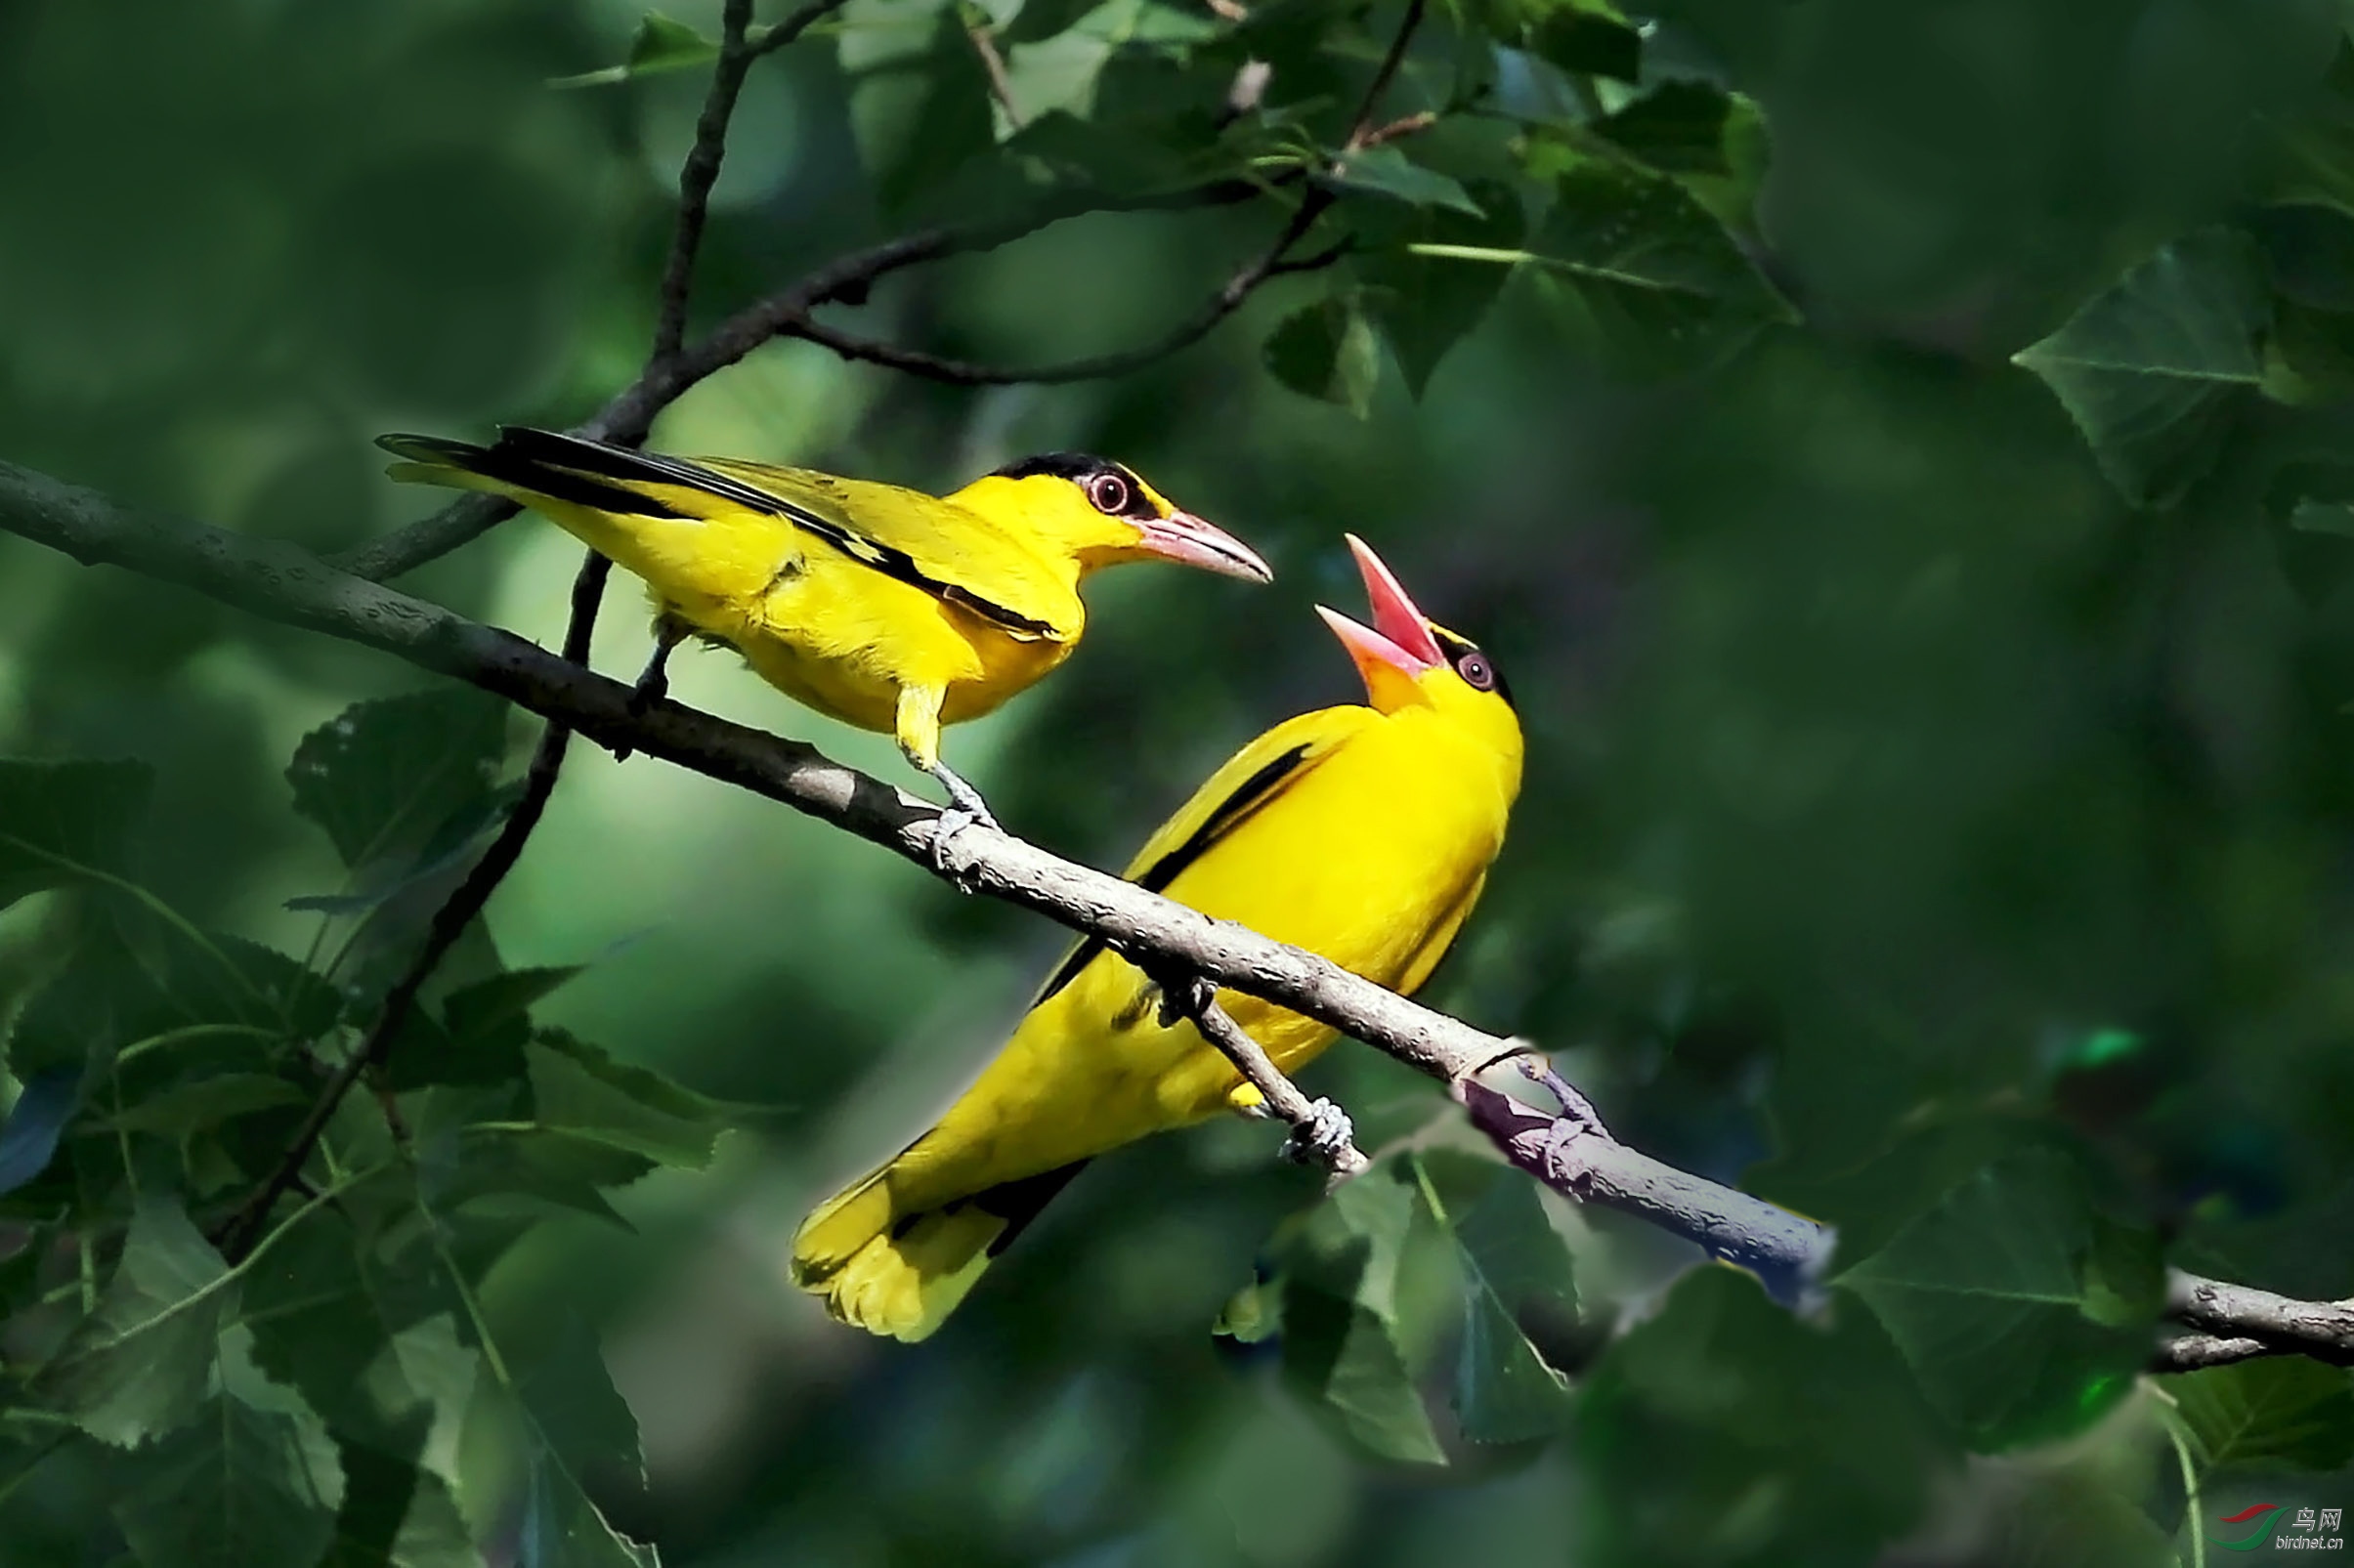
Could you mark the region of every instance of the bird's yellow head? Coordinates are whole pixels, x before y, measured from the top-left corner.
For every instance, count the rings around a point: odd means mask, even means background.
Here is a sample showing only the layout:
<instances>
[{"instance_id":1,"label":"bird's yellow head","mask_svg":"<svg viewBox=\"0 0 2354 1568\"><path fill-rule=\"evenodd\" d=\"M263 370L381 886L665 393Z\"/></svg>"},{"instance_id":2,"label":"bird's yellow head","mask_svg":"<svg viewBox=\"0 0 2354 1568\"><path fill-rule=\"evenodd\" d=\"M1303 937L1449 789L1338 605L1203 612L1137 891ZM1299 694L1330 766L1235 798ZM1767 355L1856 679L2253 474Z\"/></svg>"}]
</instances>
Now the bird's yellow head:
<instances>
[{"instance_id":1,"label":"bird's yellow head","mask_svg":"<svg viewBox=\"0 0 2354 1568\"><path fill-rule=\"evenodd\" d=\"M1321 605L1316 610L1348 652L1366 685L1369 705L1388 716L1427 707L1457 723L1517 759L1522 746L1519 724L1505 678L1487 655L1468 640L1423 615L1381 558L1353 534L1346 536L1364 582L1374 625L1369 627Z\"/></svg>"},{"instance_id":2,"label":"bird's yellow head","mask_svg":"<svg viewBox=\"0 0 2354 1568\"><path fill-rule=\"evenodd\" d=\"M1173 561L1258 582L1271 581L1272 572L1256 552L1226 531L1176 507L1126 465L1085 453L1051 452L1019 460L975 481L949 499L1042 538L1078 565L1082 573L1124 562L1154 559Z\"/></svg>"}]
</instances>

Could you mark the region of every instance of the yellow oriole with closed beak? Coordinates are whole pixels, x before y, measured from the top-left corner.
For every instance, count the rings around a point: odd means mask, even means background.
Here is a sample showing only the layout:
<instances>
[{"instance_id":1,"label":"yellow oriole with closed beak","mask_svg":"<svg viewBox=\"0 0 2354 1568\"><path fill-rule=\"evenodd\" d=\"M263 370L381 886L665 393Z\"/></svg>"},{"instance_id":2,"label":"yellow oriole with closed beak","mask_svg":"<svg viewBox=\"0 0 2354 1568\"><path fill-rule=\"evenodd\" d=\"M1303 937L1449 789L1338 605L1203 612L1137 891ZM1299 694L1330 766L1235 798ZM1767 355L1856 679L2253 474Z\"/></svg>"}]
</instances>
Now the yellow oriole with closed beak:
<instances>
[{"instance_id":1,"label":"yellow oriole with closed beak","mask_svg":"<svg viewBox=\"0 0 2354 1568\"><path fill-rule=\"evenodd\" d=\"M1430 976L1472 910L1502 842L1521 773L1522 733L1501 677L1478 648L1425 618L1372 550L1350 538L1375 619L1373 628L1318 608L1360 670L1370 702L1304 713L1260 736L1221 767L1150 839L1124 874L1180 903L1305 949L1391 989L1410 994ZM791 1273L838 1318L877 1334L917 1341L934 1331L995 1257L1091 1158L1150 1133L1259 1105L1261 1097L1188 1021L1161 1022L1157 989L1138 969L1092 938L1077 945L1048 981L1006 1046L936 1124L893 1160L819 1207L797 1231ZM1287 1074L1305 1066L1335 1038L1330 1027L1230 990L1217 999Z\"/></svg>"},{"instance_id":2,"label":"yellow oriole with closed beak","mask_svg":"<svg viewBox=\"0 0 2354 1568\"><path fill-rule=\"evenodd\" d=\"M500 494L535 509L646 582L656 607L657 654L638 683L642 698L660 697L667 652L687 634L736 649L766 681L821 713L894 737L911 762L942 783L961 823L991 820L979 794L940 761L940 727L987 713L1056 667L1079 641L1086 617L1078 584L1093 570L1125 562L1161 558L1264 583L1272 573L1258 554L1222 530L1178 509L1121 463L1063 451L1013 462L942 498L892 486L735 459L669 457L535 429L504 427L492 446L396 433L377 442L400 458L390 477Z\"/></svg>"}]
</instances>

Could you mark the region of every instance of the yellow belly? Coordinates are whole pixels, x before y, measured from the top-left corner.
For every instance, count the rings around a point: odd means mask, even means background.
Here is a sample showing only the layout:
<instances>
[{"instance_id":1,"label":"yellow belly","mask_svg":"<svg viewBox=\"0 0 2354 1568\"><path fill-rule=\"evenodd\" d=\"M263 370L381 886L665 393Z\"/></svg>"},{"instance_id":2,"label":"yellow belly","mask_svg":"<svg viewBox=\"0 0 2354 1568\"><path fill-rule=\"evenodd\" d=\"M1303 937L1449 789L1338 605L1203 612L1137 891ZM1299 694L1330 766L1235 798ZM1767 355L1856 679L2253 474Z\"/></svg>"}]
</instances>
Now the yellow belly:
<instances>
[{"instance_id":1,"label":"yellow belly","mask_svg":"<svg viewBox=\"0 0 2354 1568\"><path fill-rule=\"evenodd\" d=\"M1426 980L1473 905L1500 844L1510 801L1486 757L1447 758L1444 740L1395 720L1352 742L1229 834L1166 889L1173 899L1322 954L1354 973L1408 993ZM1190 1024L1162 1027L1142 974L1117 955L1104 953L1027 1017L1000 1055L931 1132L894 1163L887 1173L897 1212L909 1212L1104 1152L1152 1131L1199 1120L1224 1107L1240 1077ZM1326 1026L1237 993L1221 992L1220 1000L1287 1073L1306 1064L1335 1038Z\"/></svg>"},{"instance_id":2,"label":"yellow belly","mask_svg":"<svg viewBox=\"0 0 2354 1568\"><path fill-rule=\"evenodd\" d=\"M1047 638L1019 639L983 617L816 547L796 557L797 565L772 573L757 593L723 596L667 591L656 594L659 609L736 649L764 680L809 707L860 728L891 734L901 691L911 685L943 690L942 721L953 723L986 714L1050 671L1069 655L1071 644Z\"/></svg>"}]
</instances>

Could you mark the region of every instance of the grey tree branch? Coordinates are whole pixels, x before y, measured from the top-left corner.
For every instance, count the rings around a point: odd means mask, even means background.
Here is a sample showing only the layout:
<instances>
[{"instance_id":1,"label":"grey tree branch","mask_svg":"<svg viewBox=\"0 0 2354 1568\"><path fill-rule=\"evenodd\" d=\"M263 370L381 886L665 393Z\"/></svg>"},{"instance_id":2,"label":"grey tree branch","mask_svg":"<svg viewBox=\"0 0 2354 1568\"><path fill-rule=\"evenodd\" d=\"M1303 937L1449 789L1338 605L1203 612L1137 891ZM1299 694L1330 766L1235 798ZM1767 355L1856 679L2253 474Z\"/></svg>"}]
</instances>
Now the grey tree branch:
<instances>
[{"instance_id":1,"label":"grey tree branch","mask_svg":"<svg viewBox=\"0 0 2354 1568\"><path fill-rule=\"evenodd\" d=\"M2167 1315L2203 1333L2195 1337L2210 1340L2181 1352L2185 1355L2205 1355L2207 1366L2258 1354L2299 1353L2341 1366L2354 1366L2354 1299L2333 1302L2303 1301L2254 1288L2208 1279L2179 1270L2168 1270ZM2260 1347L2241 1354L2230 1353L2248 1343Z\"/></svg>"},{"instance_id":2,"label":"grey tree branch","mask_svg":"<svg viewBox=\"0 0 2354 1568\"><path fill-rule=\"evenodd\" d=\"M1756 1272L1785 1299L1798 1298L1829 1258L1831 1232L1791 1212L1650 1159L1613 1139L1581 1096L1547 1072L1535 1079L1561 1099L1559 1111L1532 1106L1476 1081L1482 1070L1529 1054L1527 1042L1494 1036L1395 995L1314 955L1192 910L993 829L968 826L949 842L946 868L935 866L932 840L938 808L831 760L810 746L663 700L638 707L630 688L519 638L360 577L284 541L248 537L180 519L131 513L95 492L0 461L0 528L91 565L110 565L193 590L265 618L368 647L497 695L608 745L624 744L787 805L890 850L921 868L1101 940L1141 961L1173 966L1315 1018L1441 1081L1512 1163L1571 1198L1623 1211ZM2343 1356L2354 1343L2354 1306L2295 1300L2181 1274L2169 1298L2170 1314L2206 1335L2263 1341L2268 1352Z\"/></svg>"}]
</instances>

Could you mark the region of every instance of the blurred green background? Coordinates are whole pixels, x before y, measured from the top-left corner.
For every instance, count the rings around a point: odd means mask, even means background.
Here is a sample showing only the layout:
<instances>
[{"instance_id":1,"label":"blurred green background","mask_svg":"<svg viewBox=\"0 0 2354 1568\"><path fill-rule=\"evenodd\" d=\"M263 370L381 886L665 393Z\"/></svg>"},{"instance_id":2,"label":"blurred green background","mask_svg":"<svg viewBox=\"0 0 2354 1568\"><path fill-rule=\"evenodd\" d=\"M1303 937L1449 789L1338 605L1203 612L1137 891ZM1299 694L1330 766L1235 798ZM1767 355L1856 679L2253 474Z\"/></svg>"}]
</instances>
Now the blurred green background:
<instances>
[{"instance_id":1,"label":"blurred green background","mask_svg":"<svg viewBox=\"0 0 2354 1568\"><path fill-rule=\"evenodd\" d=\"M2159 241L2232 213L2249 126L2317 89L2338 35L2331 6L2251 0L1661 0L1662 44L1759 99L1773 131L1769 270L1806 314L1715 371L1662 384L1611 381L1569 348L1519 282L1415 401L1391 367L1365 419L1284 390L1259 366L1259 340L1318 283L1278 284L1202 346L1104 385L949 391L781 343L705 384L663 417L653 445L799 463L942 489L1022 452L1068 445L1112 453L1263 550L1279 578L1263 591L1168 571L1101 581L1087 644L1055 680L952 738L952 753L1016 832L1110 866L1231 748L1280 717L1355 692L1310 604L1357 605L1341 531L1372 540L1431 613L1484 643L1511 676L1531 742L1525 791L1488 898L1431 999L1555 1050L1626 1138L1659 1157L1802 1204L1909 1124L1961 1109L2050 1117L2104 1151L2137 1206L2276 1288L2345 1295L2354 1155L2353 605L2239 508L2128 509L2046 388L2007 360ZM633 1238L585 1220L545 1228L493 1277L501 1299L586 1305L642 1429L652 1484L611 1510L677 1564L1401 1564L1445 1561L2101 1561L2020 1542L2097 1484L2138 1500L2167 1485L2144 1395L2070 1449L1968 1463L1910 1438L1914 1412L1867 1414L1852 1452L1691 1436L1692 1389L1626 1370L1564 1445L1464 1454L1443 1472L1356 1458L1277 1386L1270 1359L1207 1333L1277 1219L1315 1197L1264 1125L1217 1125L1098 1162L925 1345L881 1344L831 1324L783 1279L787 1240L808 1201L899 1145L993 1049L1062 937L817 825L663 763L578 747L544 825L490 913L509 964L592 964L542 1016L759 1113L707 1174L656 1176L625 1198ZM564 92L546 82L619 60L639 13L621 0L436 0L375 8L7 0L0 31L0 454L135 502L330 551L384 533L439 501L382 481L374 433L577 421L636 373L702 71ZM288 813L283 766L299 737L358 698L416 689L413 670L0 536L0 748L24 755L143 756L162 769L150 880L201 919L300 954L314 927L283 901L338 882L326 844ZM905 340L1014 364L1142 342L1188 312L1264 234L1260 212L1089 219L882 290L869 318ZM702 320L882 234L834 50L813 39L753 70L718 191L697 299ZM403 585L553 645L578 546L526 516ZM1594 1353L1688 1261L1658 1235L1564 1210ZM717 653L677 660L673 695L906 783L892 747L796 709ZM1837 1356L1762 1320L1693 1388L1825 1359L1794 1396L1811 1410L1876 1355L1849 1304ZM1375 1127L1426 1114L1434 1091L1348 1045L1314 1073ZM633 587L616 583L594 657L626 675L648 647Z\"/></svg>"}]
</instances>

